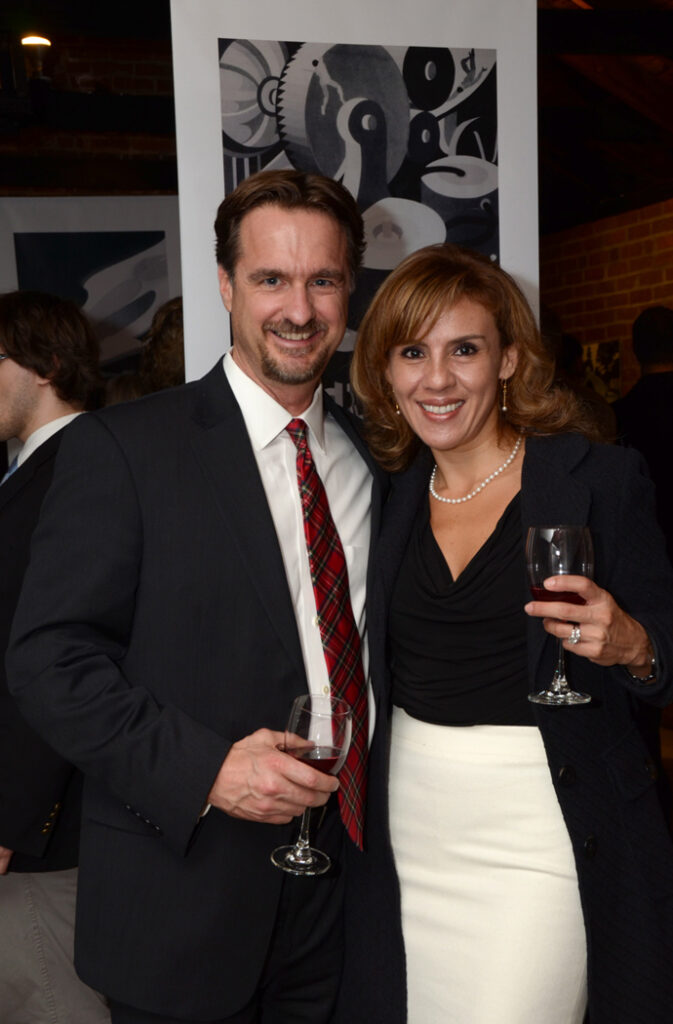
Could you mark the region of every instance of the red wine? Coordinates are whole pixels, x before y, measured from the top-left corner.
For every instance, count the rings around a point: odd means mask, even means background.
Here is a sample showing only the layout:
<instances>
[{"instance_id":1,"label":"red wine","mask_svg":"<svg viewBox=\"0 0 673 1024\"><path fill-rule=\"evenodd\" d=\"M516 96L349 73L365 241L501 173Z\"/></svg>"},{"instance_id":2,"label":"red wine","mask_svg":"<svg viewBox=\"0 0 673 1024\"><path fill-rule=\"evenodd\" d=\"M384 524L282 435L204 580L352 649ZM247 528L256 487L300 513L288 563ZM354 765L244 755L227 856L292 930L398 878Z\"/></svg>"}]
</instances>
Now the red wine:
<instances>
[{"instance_id":1,"label":"red wine","mask_svg":"<svg viewBox=\"0 0 673 1024\"><path fill-rule=\"evenodd\" d=\"M308 763L314 768L326 774L334 774L341 768L344 758L344 752L339 748L323 746L314 746L316 747L286 748L287 753L299 760Z\"/></svg>"},{"instance_id":2,"label":"red wine","mask_svg":"<svg viewBox=\"0 0 673 1024\"><path fill-rule=\"evenodd\" d=\"M549 602L557 601L580 605L586 604L585 599L575 592L565 591L556 591L548 590L542 587L531 586L530 589L534 600Z\"/></svg>"}]
</instances>

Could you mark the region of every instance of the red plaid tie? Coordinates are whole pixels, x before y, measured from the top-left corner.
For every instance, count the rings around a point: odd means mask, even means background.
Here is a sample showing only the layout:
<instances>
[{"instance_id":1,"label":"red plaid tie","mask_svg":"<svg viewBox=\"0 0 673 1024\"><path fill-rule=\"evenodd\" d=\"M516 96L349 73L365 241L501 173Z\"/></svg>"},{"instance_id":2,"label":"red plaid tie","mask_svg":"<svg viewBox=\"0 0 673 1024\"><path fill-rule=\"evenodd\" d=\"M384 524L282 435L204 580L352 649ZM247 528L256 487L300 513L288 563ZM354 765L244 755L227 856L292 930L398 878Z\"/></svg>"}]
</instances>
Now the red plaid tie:
<instances>
[{"instance_id":1,"label":"red plaid tie","mask_svg":"<svg viewBox=\"0 0 673 1024\"><path fill-rule=\"evenodd\" d=\"M360 638L351 607L347 567L340 539L330 512L327 496L314 464L306 438L307 427L302 419L293 419L286 427L297 448L296 468L303 515L304 529L322 643L333 695L346 700L352 709L352 739L346 761L340 773L339 805L342 820L349 835L359 848L363 849L363 829L366 792L366 765L368 750L368 714L367 695L360 650Z\"/></svg>"}]
</instances>

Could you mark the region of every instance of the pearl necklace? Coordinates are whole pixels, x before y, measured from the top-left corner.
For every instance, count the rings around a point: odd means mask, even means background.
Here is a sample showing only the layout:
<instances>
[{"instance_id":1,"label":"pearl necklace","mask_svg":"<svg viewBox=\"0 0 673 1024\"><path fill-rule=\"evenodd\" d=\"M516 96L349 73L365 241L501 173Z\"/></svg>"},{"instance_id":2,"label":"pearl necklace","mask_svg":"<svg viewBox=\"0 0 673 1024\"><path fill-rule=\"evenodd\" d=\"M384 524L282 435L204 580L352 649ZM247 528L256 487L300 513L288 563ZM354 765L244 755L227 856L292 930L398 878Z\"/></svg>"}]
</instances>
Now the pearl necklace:
<instances>
[{"instance_id":1,"label":"pearl necklace","mask_svg":"<svg viewBox=\"0 0 673 1024\"><path fill-rule=\"evenodd\" d=\"M501 466L483 480L478 486L465 496L460 498L448 498L440 496L435 490L434 485L437 468L438 468L436 463L430 476L429 487L429 492L435 499L441 502L451 504L459 504L470 500L481 491L510 465L515 458L518 452L522 442L521 434L517 439L513 449L507 459L503 462Z\"/></svg>"}]
</instances>

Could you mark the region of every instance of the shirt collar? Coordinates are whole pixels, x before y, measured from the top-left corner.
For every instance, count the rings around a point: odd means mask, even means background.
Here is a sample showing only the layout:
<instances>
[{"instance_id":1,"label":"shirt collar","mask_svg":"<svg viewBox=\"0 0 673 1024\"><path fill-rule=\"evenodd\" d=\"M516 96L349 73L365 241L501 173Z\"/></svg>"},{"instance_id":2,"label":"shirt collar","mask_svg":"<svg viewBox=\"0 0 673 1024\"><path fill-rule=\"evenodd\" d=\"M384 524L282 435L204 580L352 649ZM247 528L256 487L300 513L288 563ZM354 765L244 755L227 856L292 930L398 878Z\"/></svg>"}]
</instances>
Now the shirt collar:
<instances>
[{"instance_id":1,"label":"shirt collar","mask_svg":"<svg viewBox=\"0 0 673 1024\"><path fill-rule=\"evenodd\" d=\"M260 451L266 447L284 431L293 416L270 395L245 373L235 362L229 349L222 360L225 374L242 413L253 450ZM322 385L318 384L309 407L298 417L305 421L314 440L324 452L325 447L323 397Z\"/></svg>"},{"instance_id":2,"label":"shirt collar","mask_svg":"<svg viewBox=\"0 0 673 1024\"><path fill-rule=\"evenodd\" d=\"M18 455L17 466L21 466L33 453L37 448L81 414L79 411L56 418L36 429L26 440Z\"/></svg>"}]
</instances>

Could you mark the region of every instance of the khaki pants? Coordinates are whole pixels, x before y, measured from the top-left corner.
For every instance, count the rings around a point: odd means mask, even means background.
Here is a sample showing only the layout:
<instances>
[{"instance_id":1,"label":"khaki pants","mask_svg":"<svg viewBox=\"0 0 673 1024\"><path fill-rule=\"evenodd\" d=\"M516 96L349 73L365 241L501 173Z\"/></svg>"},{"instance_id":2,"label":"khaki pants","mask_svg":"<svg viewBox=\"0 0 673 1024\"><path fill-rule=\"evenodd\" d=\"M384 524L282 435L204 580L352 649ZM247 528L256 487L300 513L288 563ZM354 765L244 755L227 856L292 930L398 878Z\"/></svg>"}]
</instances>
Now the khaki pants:
<instances>
[{"instance_id":1,"label":"khaki pants","mask_svg":"<svg viewBox=\"0 0 673 1024\"><path fill-rule=\"evenodd\" d=\"M10 873L0 877L0 1019L3 1024L109 1024L110 1016L105 999L82 982L76 975L73 964L74 925L77 869L36 873Z\"/></svg>"}]
</instances>

